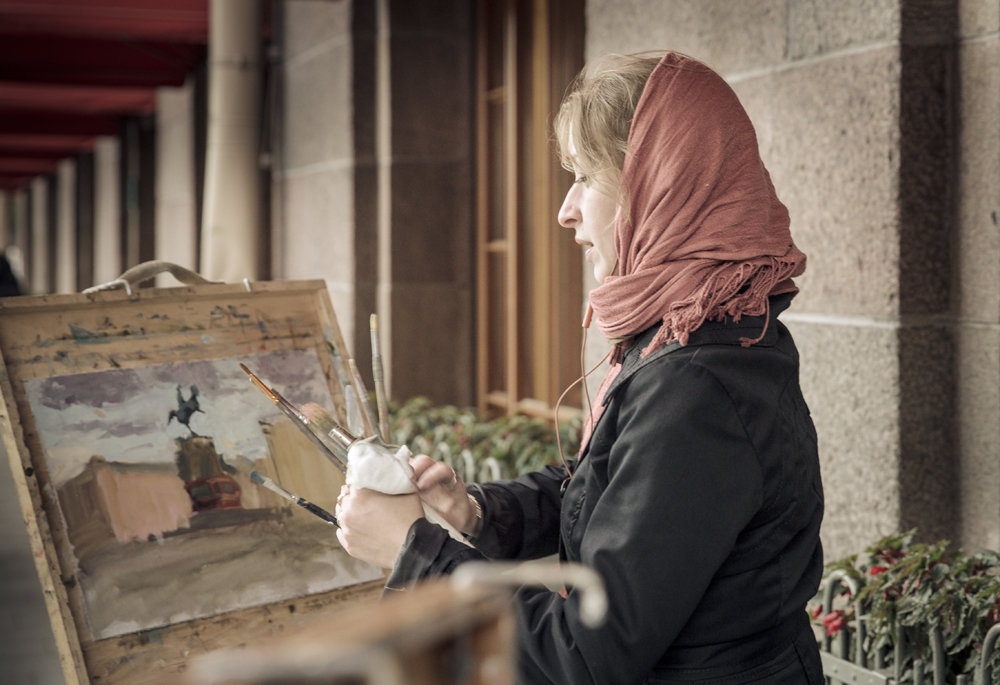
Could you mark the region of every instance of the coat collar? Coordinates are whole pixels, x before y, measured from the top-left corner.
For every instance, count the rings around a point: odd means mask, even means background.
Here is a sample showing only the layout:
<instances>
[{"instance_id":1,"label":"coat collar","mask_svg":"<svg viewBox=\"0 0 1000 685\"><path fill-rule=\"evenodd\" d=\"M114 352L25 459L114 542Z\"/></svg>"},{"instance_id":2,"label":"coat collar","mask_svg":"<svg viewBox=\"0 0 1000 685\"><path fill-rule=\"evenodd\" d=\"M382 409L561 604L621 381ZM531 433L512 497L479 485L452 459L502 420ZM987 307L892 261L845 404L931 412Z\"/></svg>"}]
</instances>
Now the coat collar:
<instances>
[{"instance_id":1,"label":"coat collar","mask_svg":"<svg viewBox=\"0 0 1000 685\"><path fill-rule=\"evenodd\" d=\"M743 316L738 323L729 318L722 321L707 321L700 327L691 333L687 345L682 345L676 341L664 345L645 358L641 357L641 352L649 343L661 325L656 325L639 334L628 348L622 361L621 370L606 392L602 403L607 404L609 399L618 387L646 365L683 347L690 347L709 344L740 345L740 339L750 337L756 338L764 324L765 316ZM784 294L770 298L770 307L768 325L763 339L754 345L768 347L773 346L777 341L778 335L777 316L789 306L793 294Z\"/></svg>"}]
</instances>

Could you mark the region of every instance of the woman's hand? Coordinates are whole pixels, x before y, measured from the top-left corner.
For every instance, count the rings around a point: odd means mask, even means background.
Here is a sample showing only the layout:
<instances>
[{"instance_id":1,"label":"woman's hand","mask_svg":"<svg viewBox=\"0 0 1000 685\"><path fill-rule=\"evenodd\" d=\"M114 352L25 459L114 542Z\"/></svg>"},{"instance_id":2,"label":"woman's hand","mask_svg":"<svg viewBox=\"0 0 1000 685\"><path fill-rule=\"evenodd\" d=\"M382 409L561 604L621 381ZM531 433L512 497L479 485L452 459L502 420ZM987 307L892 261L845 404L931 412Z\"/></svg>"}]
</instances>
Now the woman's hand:
<instances>
[{"instance_id":1,"label":"woman's hand","mask_svg":"<svg viewBox=\"0 0 1000 685\"><path fill-rule=\"evenodd\" d=\"M339 526L337 537L343 547L351 556L385 568L391 568L403 545L409 530L414 521L424 516L419 497L415 494L399 495L388 495L364 488L355 488L345 485L341 490L336 509Z\"/></svg>"},{"instance_id":2,"label":"woman's hand","mask_svg":"<svg viewBox=\"0 0 1000 685\"><path fill-rule=\"evenodd\" d=\"M435 510L452 526L463 533L471 534L476 524L476 511L471 502L464 482L450 466L442 462L437 462L426 455L418 455L410 460L410 464L414 471L414 477L421 499Z\"/></svg>"}]
</instances>

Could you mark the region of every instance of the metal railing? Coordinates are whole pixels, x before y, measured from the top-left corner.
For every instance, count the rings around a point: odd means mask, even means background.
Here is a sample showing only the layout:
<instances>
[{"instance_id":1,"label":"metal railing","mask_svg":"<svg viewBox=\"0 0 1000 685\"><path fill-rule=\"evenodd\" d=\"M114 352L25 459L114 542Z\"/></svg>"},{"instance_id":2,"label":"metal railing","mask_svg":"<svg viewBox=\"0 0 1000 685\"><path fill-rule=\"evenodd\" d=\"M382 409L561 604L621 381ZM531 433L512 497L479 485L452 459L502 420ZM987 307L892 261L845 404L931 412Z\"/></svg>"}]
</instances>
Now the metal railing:
<instances>
[{"instance_id":1,"label":"metal railing","mask_svg":"<svg viewBox=\"0 0 1000 685\"><path fill-rule=\"evenodd\" d=\"M896 639L891 648L877 649L870 653L866 648L867 618L857 612L852 625L845 623L835 636L824 635L821 644L821 655L824 674L829 685L877 685L910 683L918 685L994 685L1000 682L1000 672L995 680L989 663L994 651L1000 647L1000 624L995 625L987 632L974 673L958 675L952 682L947 680L947 659L944 637L939 626L925 631L932 655L929 681L924 660L914 658L909 672L904 674L904 665L914 653L906 637L915 635L913 628L896 624ZM839 569L828 576L823 591L822 611L826 615L834 610L833 601L840 586L846 587L854 598L858 597L859 583Z\"/></svg>"}]
</instances>

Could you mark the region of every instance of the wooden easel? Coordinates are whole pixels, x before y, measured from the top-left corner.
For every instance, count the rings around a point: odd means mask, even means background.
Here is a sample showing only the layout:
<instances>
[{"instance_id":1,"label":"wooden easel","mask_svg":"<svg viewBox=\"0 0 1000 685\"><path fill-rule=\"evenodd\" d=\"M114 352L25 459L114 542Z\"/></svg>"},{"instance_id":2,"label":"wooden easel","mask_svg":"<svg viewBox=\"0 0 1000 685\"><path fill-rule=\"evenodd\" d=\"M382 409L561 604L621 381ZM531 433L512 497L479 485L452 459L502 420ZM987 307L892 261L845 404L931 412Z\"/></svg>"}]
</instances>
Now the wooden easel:
<instances>
[{"instance_id":1,"label":"wooden easel","mask_svg":"<svg viewBox=\"0 0 1000 685\"><path fill-rule=\"evenodd\" d=\"M480 585L459 587L445 579L435 579L387 597L378 603L347 607L330 616L314 618L309 624L266 640L248 642L245 646L201 656L192 660L183 685L276 685L281 682L308 685L438 685L442 683L478 685L506 685L515 683L515 628L508 590Z\"/></svg>"}]
</instances>

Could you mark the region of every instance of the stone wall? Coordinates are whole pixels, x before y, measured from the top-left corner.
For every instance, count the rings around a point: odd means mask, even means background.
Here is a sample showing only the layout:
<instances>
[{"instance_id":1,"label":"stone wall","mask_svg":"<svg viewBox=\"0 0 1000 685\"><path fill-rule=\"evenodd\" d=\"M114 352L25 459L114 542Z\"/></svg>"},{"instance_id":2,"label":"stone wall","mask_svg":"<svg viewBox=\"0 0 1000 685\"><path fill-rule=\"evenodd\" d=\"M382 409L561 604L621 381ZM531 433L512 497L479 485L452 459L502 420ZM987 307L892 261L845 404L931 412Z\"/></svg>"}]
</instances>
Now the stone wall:
<instances>
[{"instance_id":1,"label":"stone wall","mask_svg":"<svg viewBox=\"0 0 1000 685\"><path fill-rule=\"evenodd\" d=\"M452 0L429 2L326 2L315 0L294 0L282 4L280 65L276 72L281 103L272 197L276 279L325 278L345 340L370 383L369 314L378 313L389 394L396 399L424 393L441 402L473 403L472 276L473 207L472 162L472 9L468 3Z\"/></svg>"},{"instance_id":2,"label":"stone wall","mask_svg":"<svg viewBox=\"0 0 1000 685\"><path fill-rule=\"evenodd\" d=\"M796 337L802 356L802 381L819 433L828 508L822 535L830 558L855 551L882 535L916 526L926 538L948 537L968 547L997 546L1000 535L1000 469L997 458L1000 409L997 205L998 188L997 120L1000 82L997 3L883 0L819 3L798 0L676 0L669 2L590 0L587 6L587 54L674 49L702 59L725 75L737 90L757 128L764 159L792 216L793 237L810 258L807 272L799 280L801 292L785 318Z\"/></svg>"},{"instance_id":3,"label":"stone wall","mask_svg":"<svg viewBox=\"0 0 1000 685\"><path fill-rule=\"evenodd\" d=\"M369 315L378 312L389 393L394 399L424 394L439 402L474 404L473 282L474 204L473 150L474 8L463 0L330 2L326 0L289 0L276 6L271 19L274 47L268 59L268 103L271 233L271 277L275 279L324 279L344 338L370 384ZM158 109L162 152L184 149L176 139L192 128L172 125L190 112L190 86L175 92L161 91ZM170 191L192 179L183 174L164 173L157 211L164 217L190 212ZM161 173L173 170L165 167L177 155L162 154Z\"/></svg>"}]
</instances>

